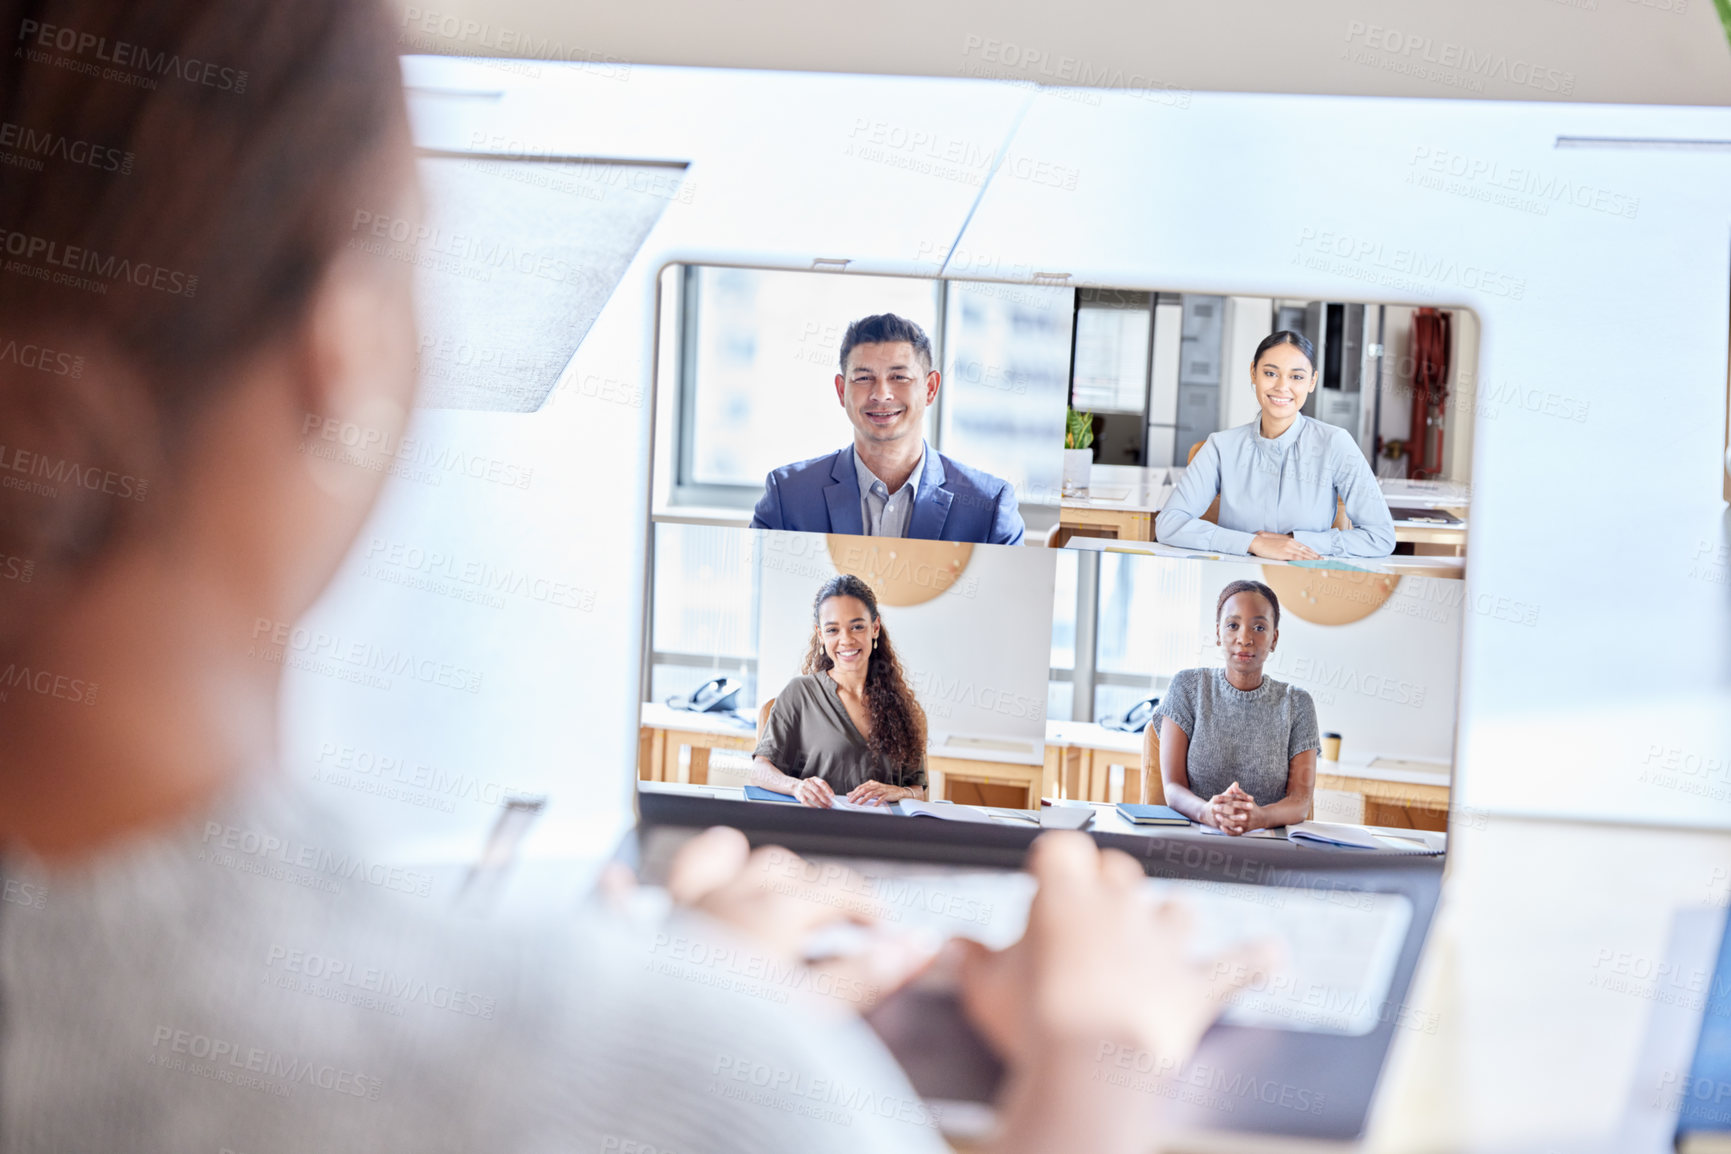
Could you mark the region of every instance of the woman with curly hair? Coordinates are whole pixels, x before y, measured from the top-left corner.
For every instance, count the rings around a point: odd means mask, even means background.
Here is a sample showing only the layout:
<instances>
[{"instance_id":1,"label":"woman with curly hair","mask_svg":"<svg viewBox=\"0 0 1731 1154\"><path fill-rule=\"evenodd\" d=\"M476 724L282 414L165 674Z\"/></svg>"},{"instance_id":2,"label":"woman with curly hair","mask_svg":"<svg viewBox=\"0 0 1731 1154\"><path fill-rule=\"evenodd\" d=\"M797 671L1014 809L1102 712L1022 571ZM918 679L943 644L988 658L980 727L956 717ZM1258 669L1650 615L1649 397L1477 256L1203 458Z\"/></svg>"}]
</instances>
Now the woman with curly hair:
<instances>
[{"instance_id":1,"label":"woman with curly hair","mask_svg":"<svg viewBox=\"0 0 1731 1154\"><path fill-rule=\"evenodd\" d=\"M792 795L807 806L830 808L839 792L851 803L885 805L904 798L925 799L925 715L906 682L869 586L857 576L844 574L827 581L814 598L812 638L800 674L776 698L754 753L753 785Z\"/></svg>"}]
</instances>

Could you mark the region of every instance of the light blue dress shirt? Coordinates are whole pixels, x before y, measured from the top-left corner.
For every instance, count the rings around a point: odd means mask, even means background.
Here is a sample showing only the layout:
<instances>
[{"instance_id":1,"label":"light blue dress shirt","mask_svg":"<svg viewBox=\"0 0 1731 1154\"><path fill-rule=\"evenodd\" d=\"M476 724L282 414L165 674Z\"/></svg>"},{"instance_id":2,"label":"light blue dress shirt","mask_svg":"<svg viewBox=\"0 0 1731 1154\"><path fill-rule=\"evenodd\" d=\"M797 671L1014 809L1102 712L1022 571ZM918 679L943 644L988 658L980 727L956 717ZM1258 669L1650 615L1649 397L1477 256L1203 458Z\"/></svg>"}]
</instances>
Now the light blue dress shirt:
<instances>
[{"instance_id":1,"label":"light blue dress shirt","mask_svg":"<svg viewBox=\"0 0 1731 1154\"><path fill-rule=\"evenodd\" d=\"M867 536L905 537L926 457L923 440L922 453L904 485L893 495L888 492L887 485L866 466L855 449L853 454L861 497L862 519Z\"/></svg>"},{"instance_id":2,"label":"light blue dress shirt","mask_svg":"<svg viewBox=\"0 0 1731 1154\"><path fill-rule=\"evenodd\" d=\"M1356 442L1346 430L1300 415L1280 437L1266 438L1260 434L1260 415L1248 424L1211 434L1156 517L1155 540L1172 546L1245 555L1257 531L1287 534L1324 557L1380 557L1392 554L1395 542L1393 520L1379 485ZM1352 529L1334 529L1337 499L1343 501ZM1217 525L1200 518L1217 495L1221 498Z\"/></svg>"}]
</instances>

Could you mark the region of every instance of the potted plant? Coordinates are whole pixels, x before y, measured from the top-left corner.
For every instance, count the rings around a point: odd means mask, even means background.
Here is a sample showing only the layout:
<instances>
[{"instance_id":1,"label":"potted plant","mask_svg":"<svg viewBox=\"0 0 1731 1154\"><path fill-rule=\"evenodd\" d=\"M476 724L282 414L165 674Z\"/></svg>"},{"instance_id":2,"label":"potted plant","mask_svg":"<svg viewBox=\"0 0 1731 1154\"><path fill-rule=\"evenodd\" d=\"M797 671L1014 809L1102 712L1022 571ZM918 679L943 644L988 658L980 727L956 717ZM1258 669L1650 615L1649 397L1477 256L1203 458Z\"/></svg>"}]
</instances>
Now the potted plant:
<instances>
[{"instance_id":1,"label":"potted plant","mask_svg":"<svg viewBox=\"0 0 1731 1154\"><path fill-rule=\"evenodd\" d=\"M1067 409L1064 456L1062 476L1062 495L1074 497L1086 496L1090 484L1093 436L1093 413L1081 413L1072 407Z\"/></svg>"}]
</instances>

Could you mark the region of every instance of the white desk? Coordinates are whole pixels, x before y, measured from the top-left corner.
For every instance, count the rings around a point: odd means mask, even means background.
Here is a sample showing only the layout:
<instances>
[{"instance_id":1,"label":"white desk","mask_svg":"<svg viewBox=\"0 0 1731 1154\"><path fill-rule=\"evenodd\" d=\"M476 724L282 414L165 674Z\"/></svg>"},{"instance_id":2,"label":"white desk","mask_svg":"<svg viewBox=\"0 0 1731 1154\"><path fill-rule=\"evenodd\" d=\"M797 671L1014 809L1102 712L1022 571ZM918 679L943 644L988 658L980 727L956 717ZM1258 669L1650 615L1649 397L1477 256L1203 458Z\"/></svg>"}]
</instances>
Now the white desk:
<instances>
[{"instance_id":1,"label":"white desk","mask_svg":"<svg viewBox=\"0 0 1731 1154\"><path fill-rule=\"evenodd\" d=\"M1154 540L1154 519L1184 474L1184 467L1093 466L1088 496L1063 498L1059 526L1096 533L1109 529L1116 540L1149 542ZM1396 541L1446 546L1458 552L1464 550L1470 487L1456 482L1386 478L1378 482L1390 506L1445 511L1460 519L1456 524L1403 520L1395 521Z\"/></svg>"},{"instance_id":2,"label":"white desk","mask_svg":"<svg viewBox=\"0 0 1731 1154\"><path fill-rule=\"evenodd\" d=\"M1389 504L1412 508L1459 510L1463 512L1470 507L1471 493L1470 486L1459 482L1436 480L1413 480L1394 478L1379 478L1379 484Z\"/></svg>"},{"instance_id":3,"label":"white desk","mask_svg":"<svg viewBox=\"0 0 1731 1154\"><path fill-rule=\"evenodd\" d=\"M1145 541L1153 540L1153 521L1171 492L1167 469L1162 467L1095 465L1091 469L1088 495L1062 497L1059 526L1092 531L1111 530L1119 539Z\"/></svg>"},{"instance_id":4,"label":"white desk","mask_svg":"<svg viewBox=\"0 0 1731 1154\"><path fill-rule=\"evenodd\" d=\"M1684 1080L1694 1040L1690 1029L1644 1061L1643 1050L1663 1035L1654 1026L1679 1009L1666 1000L1692 1001L1682 1012L1697 1022L1713 968L1713 957L1675 957L1669 944L1677 911L1725 904L1731 834L1536 821L1481 814L1454 821L1442 904L1407 1002L1415 1028L1398 1030L1368 1129L1366 1148L1384 1154L1477 1150L1659 1154L1671 1150L1668 1132L1636 1142L1623 1129L1660 1091L1651 1065Z\"/></svg>"},{"instance_id":5,"label":"white desk","mask_svg":"<svg viewBox=\"0 0 1731 1154\"><path fill-rule=\"evenodd\" d=\"M641 781L707 785L711 749L750 751L756 747L756 729L732 723L727 715L691 713L653 701L640 705L638 777ZM1037 805L1040 797L1055 790L1055 783L1048 789L1048 768L1042 747L1035 740L1005 741L988 746L968 744L966 736L947 734L927 746L928 794L934 798L948 798L952 785L962 782L989 786L1008 785L1024 791L1028 807ZM682 747L690 750L689 760L682 766L679 752Z\"/></svg>"},{"instance_id":6,"label":"white desk","mask_svg":"<svg viewBox=\"0 0 1731 1154\"><path fill-rule=\"evenodd\" d=\"M1315 788L1352 793L1362 797L1364 805L1363 821L1368 825L1441 830L1447 827L1452 795L1452 774L1448 768L1420 769L1385 768L1371 764L1374 759L1339 761L1319 759L1316 767Z\"/></svg>"},{"instance_id":7,"label":"white desk","mask_svg":"<svg viewBox=\"0 0 1731 1154\"><path fill-rule=\"evenodd\" d=\"M1334 568L1403 575L1458 579L1464 577L1465 560L1462 556L1392 556L1378 559L1344 558L1329 559ZM1100 552L1133 553L1179 559L1224 560L1266 565L1288 565L1296 563L1243 555L1208 553L1165 545L1158 542L1076 536L1069 540L1067 547ZM1317 567L1312 561L1307 567Z\"/></svg>"}]
</instances>

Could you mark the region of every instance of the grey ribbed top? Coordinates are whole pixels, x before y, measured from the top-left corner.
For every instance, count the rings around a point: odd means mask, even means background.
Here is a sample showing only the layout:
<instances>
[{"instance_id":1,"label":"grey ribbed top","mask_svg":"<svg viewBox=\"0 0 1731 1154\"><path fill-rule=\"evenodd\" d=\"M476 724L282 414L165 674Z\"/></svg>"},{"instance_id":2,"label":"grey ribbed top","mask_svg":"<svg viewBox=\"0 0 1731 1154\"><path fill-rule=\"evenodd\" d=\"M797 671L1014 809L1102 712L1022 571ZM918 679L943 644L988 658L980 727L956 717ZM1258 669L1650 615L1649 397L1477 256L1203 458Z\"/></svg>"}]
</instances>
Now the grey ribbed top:
<instances>
[{"instance_id":1,"label":"grey ribbed top","mask_svg":"<svg viewBox=\"0 0 1731 1154\"><path fill-rule=\"evenodd\" d=\"M803 980L692 914L640 928L596 910L532 928L455 915L431 898L427 875L381 864L291 790L252 786L170 835L136 841L75 872L48 874L30 861L8 861L0 926L0 1150L276 1154L304 1151L438 1152L579 1151L943 1151L932 1117L872 1033L852 1015L811 1013Z\"/></svg>"},{"instance_id":2,"label":"grey ribbed top","mask_svg":"<svg viewBox=\"0 0 1731 1154\"><path fill-rule=\"evenodd\" d=\"M1314 705L1308 691L1265 676L1256 690L1242 691L1231 685L1223 669L1195 667L1176 673L1150 723L1157 726L1163 717L1170 717L1189 737L1187 764L1191 790L1205 800L1227 789L1234 780L1261 805L1269 805L1286 797L1291 758L1304 751L1321 749Z\"/></svg>"}]
</instances>

